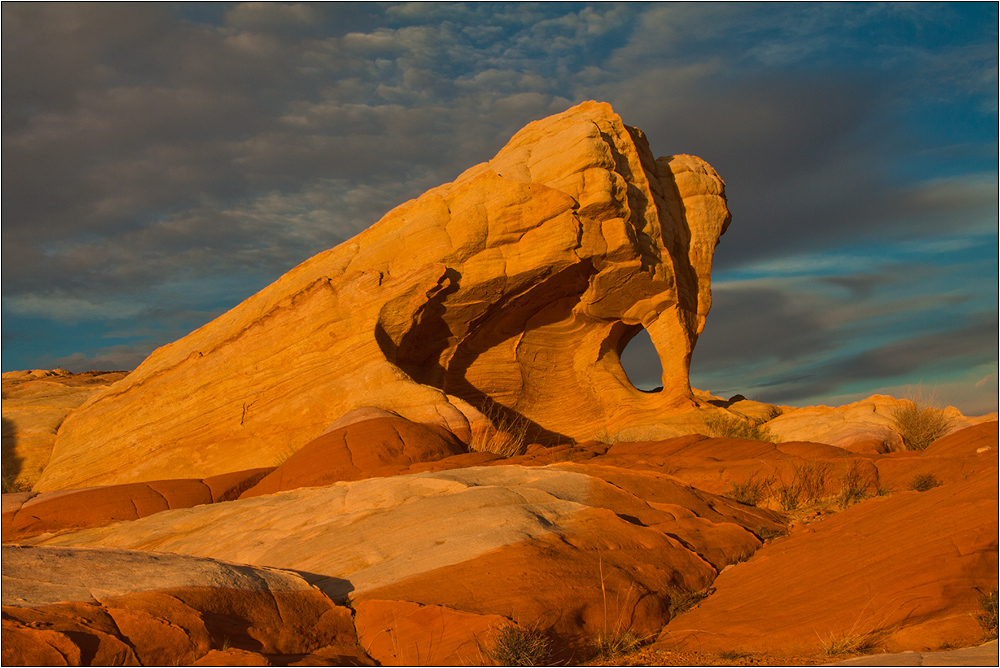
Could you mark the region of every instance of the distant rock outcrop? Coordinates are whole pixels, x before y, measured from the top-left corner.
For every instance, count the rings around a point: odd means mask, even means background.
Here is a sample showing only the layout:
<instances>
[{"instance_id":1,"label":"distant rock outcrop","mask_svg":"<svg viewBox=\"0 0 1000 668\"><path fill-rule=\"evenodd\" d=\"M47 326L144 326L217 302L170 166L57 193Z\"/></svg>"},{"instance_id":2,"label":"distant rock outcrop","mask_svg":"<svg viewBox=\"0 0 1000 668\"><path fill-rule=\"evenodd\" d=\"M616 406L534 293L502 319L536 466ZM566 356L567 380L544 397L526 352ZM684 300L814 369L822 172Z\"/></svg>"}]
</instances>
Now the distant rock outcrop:
<instances>
[{"instance_id":1,"label":"distant rock outcrop","mask_svg":"<svg viewBox=\"0 0 1000 668\"><path fill-rule=\"evenodd\" d=\"M50 457L57 430L69 412L84 403L89 396L126 376L124 371L71 373L63 369L46 370L13 371L2 374L3 409L2 458L4 492L29 489L40 476Z\"/></svg>"},{"instance_id":2,"label":"distant rock outcrop","mask_svg":"<svg viewBox=\"0 0 1000 668\"><path fill-rule=\"evenodd\" d=\"M688 379L690 356L711 304L710 272L715 246L730 220L721 179L705 161L684 155L654 159L642 131L626 126L608 104L588 102L525 127L490 161L471 168L458 178L390 211L382 220L354 238L299 265L264 290L195 332L154 352L138 369L70 415L59 431L51 460L35 489L43 490L174 477L194 478L273 464L290 448L300 448L346 412L369 405L418 422L443 426L464 440L481 413L528 419L533 440L590 439L611 424L618 429L652 422L695 406ZM640 392L629 382L618 358L625 345L644 326L662 359L662 392Z\"/></svg>"}]
</instances>

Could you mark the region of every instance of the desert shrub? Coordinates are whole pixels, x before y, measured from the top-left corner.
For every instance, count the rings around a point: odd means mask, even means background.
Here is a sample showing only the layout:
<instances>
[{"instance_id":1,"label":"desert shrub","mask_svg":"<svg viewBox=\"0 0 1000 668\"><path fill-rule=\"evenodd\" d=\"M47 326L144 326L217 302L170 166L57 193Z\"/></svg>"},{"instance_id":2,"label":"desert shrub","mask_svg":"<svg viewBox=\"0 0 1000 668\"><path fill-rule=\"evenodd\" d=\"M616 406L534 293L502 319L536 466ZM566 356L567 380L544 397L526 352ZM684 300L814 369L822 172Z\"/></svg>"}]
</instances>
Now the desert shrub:
<instances>
[{"instance_id":1,"label":"desert shrub","mask_svg":"<svg viewBox=\"0 0 1000 668\"><path fill-rule=\"evenodd\" d=\"M490 644L484 651L485 656L495 664L503 666L537 666L546 664L550 654L550 643L548 638L536 629L529 629L510 623L500 628Z\"/></svg>"},{"instance_id":2,"label":"desert shrub","mask_svg":"<svg viewBox=\"0 0 1000 668\"><path fill-rule=\"evenodd\" d=\"M979 601L979 605L981 610L977 617L977 619L985 634L989 638L998 638L998 589L994 588L993 590L980 596Z\"/></svg>"},{"instance_id":3,"label":"desert shrub","mask_svg":"<svg viewBox=\"0 0 1000 668\"><path fill-rule=\"evenodd\" d=\"M687 611L696 606L714 592L715 588L706 588L708 589L698 591L687 589L678 589L672 590L669 594L669 614L671 619Z\"/></svg>"},{"instance_id":4,"label":"desert shrub","mask_svg":"<svg viewBox=\"0 0 1000 668\"><path fill-rule=\"evenodd\" d=\"M826 477L829 469L827 465L817 462L804 462L800 465L792 465L796 478L796 485L801 499L808 503L818 500L823 494Z\"/></svg>"},{"instance_id":5,"label":"desert shrub","mask_svg":"<svg viewBox=\"0 0 1000 668\"><path fill-rule=\"evenodd\" d=\"M794 485L787 485L783 483L774 489L774 497L778 502L781 508L786 512L794 510L798 507L799 503L800 492L798 487Z\"/></svg>"},{"instance_id":6,"label":"desert shrub","mask_svg":"<svg viewBox=\"0 0 1000 668\"><path fill-rule=\"evenodd\" d=\"M944 412L930 405L933 400L923 398L920 394L915 394L902 405L893 410L890 415L895 429L900 435L907 449L912 450L923 450L945 433L950 425L950 420Z\"/></svg>"},{"instance_id":7,"label":"desert shrub","mask_svg":"<svg viewBox=\"0 0 1000 668\"><path fill-rule=\"evenodd\" d=\"M595 440L606 445L612 445L619 441L618 440L615 435L606 429L604 429L595 435Z\"/></svg>"},{"instance_id":8,"label":"desert shrub","mask_svg":"<svg viewBox=\"0 0 1000 668\"><path fill-rule=\"evenodd\" d=\"M607 631L599 633L594 640L593 645L598 657L602 659L613 659L632 652L642 644L642 639L629 628L619 628L613 631Z\"/></svg>"},{"instance_id":9,"label":"desert shrub","mask_svg":"<svg viewBox=\"0 0 1000 668\"><path fill-rule=\"evenodd\" d=\"M869 477L862 473L860 462L856 460L846 467L841 480L842 486L840 495L838 497L838 502L841 508L846 508L870 496L868 490L872 482Z\"/></svg>"},{"instance_id":10,"label":"desert shrub","mask_svg":"<svg viewBox=\"0 0 1000 668\"><path fill-rule=\"evenodd\" d=\"M740 483L735 482L731 483L731 489L724 494L726 497L741 503L754 506L767 499L770 489L774 482L774 478L770 476L759 478L752 475Z\"/></svg>"},{"instance_id":11,"label":"desert shrub","mask_svg":"<svg viewBox=\"0 0 1000 668\"><path fill-rule=\"evenodd\" d=\"M481 410L494 426L493 430L480 429L474 432L469 444L470 450L493 453L505 458L521 455L526 452L528 441L527 435L529 424L527 418L516 414L512 417L495 404Z\"/></svg>"},{"instance_id":12,"label":"desert shrub","mask_svg":"<svg viewBox=\"0 0 1000 668\"><path fill-rule=\"evenodd\" d=\"M919 474L914 477L911 483L910 488L911 490L921 492L927 491L940 485L940 483L933 474Z\"/></svg>"},{"instance_id":13,"label":"desert shrub","mask_svg":"<svg viewBox=\"0 0 1000 668\"><path fill-rule=\"evenodd\" d=\"M772 442L776 440L769 428L763 425L763 421L733 415L711 414L705 418L705 424L711 436L715 437L734 438Z\"/></svg>"}]
</instances>

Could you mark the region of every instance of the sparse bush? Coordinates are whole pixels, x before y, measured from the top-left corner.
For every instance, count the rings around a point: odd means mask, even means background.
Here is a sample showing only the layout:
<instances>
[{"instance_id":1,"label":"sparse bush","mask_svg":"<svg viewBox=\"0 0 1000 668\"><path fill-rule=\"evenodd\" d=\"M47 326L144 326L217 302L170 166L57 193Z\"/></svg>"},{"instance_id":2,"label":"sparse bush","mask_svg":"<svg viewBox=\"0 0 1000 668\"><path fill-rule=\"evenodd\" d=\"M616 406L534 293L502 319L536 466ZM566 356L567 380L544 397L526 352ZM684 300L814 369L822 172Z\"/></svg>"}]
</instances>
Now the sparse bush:
<instances>
[{"instance_id":1,"label":"sparse bush","mask_svg":"<svg viewBox=\"0 0 1000 668\"><path fill-rule=\"evenodd\" d=\"M842 477L842 487L841 492L838 498L838 502L842 509L870 497L868 490L872 482L869 477L865 476L861 470L860 462L855 460L846 468Z\"/></svg>"},{"instance_id":2,"label":"sparse bush","mask_svg":"<svg viewBox=\"0 0 1000 668\"><path fill-rule=\"evenodd\" d=\"M981 610L977 617L978 622L983 629L985 636L989 638L998 638L998 589L994 588L993 590L980 596L979 603Z\"/></svg>"},{"instance_id":3,"label":"sparse bush","mask_svg":"<svg viewBox=\"0 0 1000 668\"><path fill-rule=\"evenodd\" d=\"M670 592L669 597L670 602L669 607L670 620L696 606L714 592L715 588L708 588L704 590L697 591L686 589L677 589Z\"/></svg>"},{"instance_id":4,"label":"sparse bush","mask_svg":"<svg viewBox=\"0 0 1000 668\"><path fill-rule=\"evenodd\" d=\"M494 430L483 429L475 430L469 444L470 450L493 453L505 458L521 455L526 452L528 441L527 435L529 422L525 417L516 414L513 418L496 405L492 404L488 407L481 410L493 425Z\"/></svg>"},{"instance_id":5,"label":"sparse bush","mask_svg":"<svg viewBox=\"0 0 1000 668\"><path fill-rule=\"evenodd\" d=\"M905 403L892 411L891 416L894 428L900 435L907 449L912 450L923 450L945 433L950 425L950 420L946 414L933 406L933 398L925 398L919 393L914 393Z\"/></svg>"},{"instance_id":6,"label":"sparse bush","mask_svg":"<svg viewBox=\"0 0 1000 668\"><path fill-rule=\"evenodd\" d=\"M940 485L940 483L933 474L919 474L914 477L911 483L910 488L911 490L921 492L927 491Z\"/></svg>"},{"instance_id":7,"label":"sparse bush","mask_svg":"<svg viewBox=\"0 0 1000 668\"><path fill-rule=\"evenodd\" d=\"M595 435L595 440L606 445L612 445L619 441L618 440L615 435L611 434L607 429L604 429Z\"/></svg>"},{"instance_id":8,"label":"sparse bush","mask_svg":"<svg viewBox=\"0 0 1000 668\"><path fill-rule=\"evenodd\" d=\"M775 438L768 427L764 426L762 421L741 417L736 415L712 414L705 418L705 423L710 435L714 437L735 438L750 440L757 440L769 442L776 442Z\"/></svg>"},{"instance_id":9,"label":"sparse bush","mask_svg":"<svg viewBox=\"0 0 1000 668\"><path fill-rule=\"evenodd\" d=\"M613 659L632 652L642 644L642 639L635 634L630 628L618 628L618 630L601 632L594 640L593 645L600 659Z\"/></svg>"},{"instance_id":10,"label":"sparse bush","mask_svg":"<svg viewBox=\"0 0 1000 668\"><path fill-rule=\"evenodd\" d=\"M770 489L774 482L774 478L770 476L758 479L756 476L751 476L739 483L733 482L729 491L724 494L724 496L743 504L755 506L767 499Z\"/></svg>"},{"instance_id":11,"label":"sparse bush","mask_svg":"<svg viewBox=\"0 0 1000 668\"><path fill-rule=\"evenodd\" d=\"M801 499L808 503L815 501L822 497L826 478L828 471L828 465L817 462L804 462L800 465L793 465L796 478L796 485Z\"/></svg>"},{"instance_id":12,"label":"sparse bush","mask_svg":"<svg viewBox=\"0 0 1000 668\"><path fill-rule=\"evenodd\" d=\"M509 622L500 628L489 646L484 651L486 657L496 665L507 666L537 666L546 664L550 654L550 643L548 638L536 629L528 629Z\"/></svg>"},{"instance_id":13,"label":"sparse bush","mask_svg":"<svg viewBox=\"0 0 1000 668\"><path fill-rule=\"evenodd\" d=\"M783 511L788 512L794 510L798 507L800 493L798 487L794 485L781 484L774 489L774 497L778 502Z\"/></svg>"}]
</instances>

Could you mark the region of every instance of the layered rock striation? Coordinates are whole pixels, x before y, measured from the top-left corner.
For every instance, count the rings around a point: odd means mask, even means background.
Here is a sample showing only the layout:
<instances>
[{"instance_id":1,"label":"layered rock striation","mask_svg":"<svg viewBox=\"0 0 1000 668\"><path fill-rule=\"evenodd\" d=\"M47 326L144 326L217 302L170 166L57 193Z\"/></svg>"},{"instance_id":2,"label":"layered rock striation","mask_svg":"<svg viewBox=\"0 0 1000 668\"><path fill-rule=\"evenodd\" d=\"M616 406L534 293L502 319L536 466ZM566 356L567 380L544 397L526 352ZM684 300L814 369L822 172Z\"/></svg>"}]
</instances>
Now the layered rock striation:
<instances>
[{"instance_id":1,"label":"layered rock striation","mask_svg":"<svg viewBox=\"0 0 1000 668\"><path fill-rule=\"evenodd\" d=\"M691 353L711 304L710 271L715 246L730 220L721 179L705 161L684 155L654 159L642 131L626 126L607 104L588 102L525 127L490 161L471 168L458 178L396 208L360 235L299 265L265 289L190 335L159 349L123 381L91 398L61 425L49 465L34 489L44 490L175 477L195 478L269 465L318 436L326 426L354 408L372 407L447 429L464 441L481 415L528 419L533 440L590 439L612 424L621 429L685 411L696 404L687 379ZM619 362L620 351L641 328L648 330L663 365L663 391L649 393L633 388Z\"/></svg>"}]
</instances>

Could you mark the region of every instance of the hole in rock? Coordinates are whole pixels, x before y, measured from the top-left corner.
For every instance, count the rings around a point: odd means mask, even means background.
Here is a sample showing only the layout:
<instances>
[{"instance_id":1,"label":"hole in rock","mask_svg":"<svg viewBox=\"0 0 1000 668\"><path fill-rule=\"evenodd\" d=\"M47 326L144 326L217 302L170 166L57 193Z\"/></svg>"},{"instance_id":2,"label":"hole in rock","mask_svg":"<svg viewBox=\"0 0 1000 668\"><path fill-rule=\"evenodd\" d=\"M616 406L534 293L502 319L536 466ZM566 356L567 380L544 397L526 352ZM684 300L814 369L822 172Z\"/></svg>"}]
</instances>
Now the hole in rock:
<instances>
[{"instance_id":1,"label":"hole in rock","mask_svg":"<svg viewBox=\"0 0 1000 668\"><path fill-rule=\"evenodd\" d=\"M647 331L643 327L630 341L620 355L621 364L629 380L636 389L648 392L661 390L662 367L656 350Z\"/></svg>"}]
</instances>

